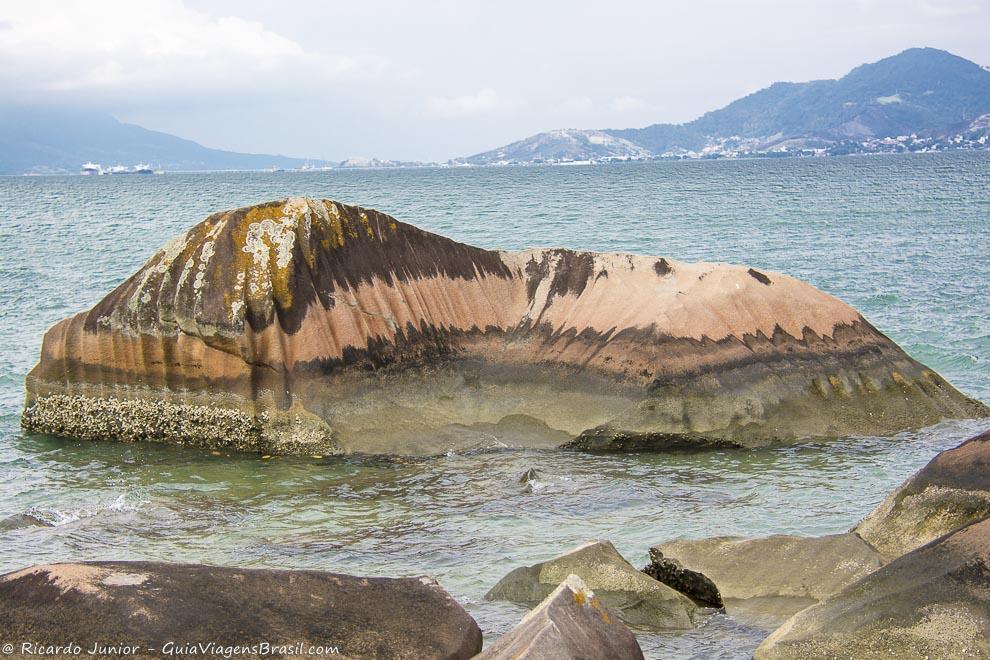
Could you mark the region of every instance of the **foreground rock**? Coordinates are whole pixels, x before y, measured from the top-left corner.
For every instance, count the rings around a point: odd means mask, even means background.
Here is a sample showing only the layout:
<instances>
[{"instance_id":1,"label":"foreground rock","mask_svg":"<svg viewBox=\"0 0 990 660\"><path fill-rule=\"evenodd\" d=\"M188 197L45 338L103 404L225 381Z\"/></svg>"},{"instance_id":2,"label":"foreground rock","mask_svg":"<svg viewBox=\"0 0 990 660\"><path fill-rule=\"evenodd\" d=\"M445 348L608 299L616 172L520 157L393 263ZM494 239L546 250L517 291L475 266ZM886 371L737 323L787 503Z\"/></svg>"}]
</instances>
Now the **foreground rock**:
<instances>
[{"instance_id":1,"label":"foreground rock","mask_svg":"<svg viewBox=\"0 0 990 660\"><path fill-rule=\"evenodd\" d=\"M786 275L721 264L682 263L663 258L554 249L500 252L477 249L418 229L378 212L328 201L294 198L214 214L162 248L141 269L90 310L56 324L46 333L39 364L29 373L23 425L28 430L86 439L149 440L280 453L436 454L451 450L519 445L621 450L748 446L851 434L887 434L944 419L990 415L986 406L963 396L943 379L908 356L846 304Z\"/></svg>"},{"instance_id":2,"label":"foreground rock","mask_svg":"<svg viewBox=\"0 0 990 660\"><path fill-rule=\"evenodd\" d=\"M855 530L889 560L904 554L965 525L990 516L990 430L969 440L954 449L944 451L887 497Z\"/></svg>"},{"instance_id":3,"label":"foreground rock","mask_svg":"<svg viewBox=\"0 0 990 660\"><path fill-rule=\"evenodd\" d=\"M651 549L651 557L661 555L661 564L652 563L645 571L663 570L663 561L675 559L686 569L700 573L714 583L724 602L727 612L755 622L778 623L784 618L826 597L872 572L883 564L879 553L853 533L818 537L804 537L781 535L752 539L733 537L719 537L697 540L665 542Z\"/></svg>"},{"instance_id":4,"label":"foreground rock","mask_svg":"<svg viewBox=\"0 0 990 660\"><path fill-rule=\"evenodd\" d=\"M6 641L28 642L44 646L75 642L86 652L95 645L137 644L139 656L168 654L165 644L209 644L224 647L270 643L289 646L286 655L305 656L297 646L337 647L342 657L470 658L481 650L482 636L477 624L434 580L427 578L361 578L318 571L256 570L148 562L96 562L38 566L0 576L0 628ZM247 656L273 655L258 651Z\"/></svg>"},{"instance_id":5,"label":"foreground rock","mask_svg":"<svg viewBox=\"0 0 990 660\"><path fill-rule=\"evenodd\" d=\"M487 660L576 660L590 658L608 658L614 660L635 660L643 658L643 653L635 637L600 601L578 576L572 574L562 583L537 607L526 616L515 629L496 641L493 645L478 657Z\"/></svg>"},{"instance_id":6,"label":"foreground rock","mask_svg":"<svg viewBox=\"0 0 990 660\"><path fill-rule=\"evenodd\" d=\"M824 601L797 614L771 635L757 650L756 657L761 659L825 657L944 658L990 658L990 519L973 524L903 556Z\"/></svg>"},{"instance_id":7,"label":"foreground rock","mask_svg":"<svg viewBox=\"0 0 990 660\"><path fill-rule=\"evenodd\" d=\"M680 593L637 570L624 559L609 541L598 541L589 543L549 561L512 570L484 596L488 600L504 600L533 606L544 599L572 574L579 576L587 586L594 590L601 602L626 623L634 626L658 629L684 629L693 627L691 617L697 608L692 601Z\"/></svg>"}]
</instances>

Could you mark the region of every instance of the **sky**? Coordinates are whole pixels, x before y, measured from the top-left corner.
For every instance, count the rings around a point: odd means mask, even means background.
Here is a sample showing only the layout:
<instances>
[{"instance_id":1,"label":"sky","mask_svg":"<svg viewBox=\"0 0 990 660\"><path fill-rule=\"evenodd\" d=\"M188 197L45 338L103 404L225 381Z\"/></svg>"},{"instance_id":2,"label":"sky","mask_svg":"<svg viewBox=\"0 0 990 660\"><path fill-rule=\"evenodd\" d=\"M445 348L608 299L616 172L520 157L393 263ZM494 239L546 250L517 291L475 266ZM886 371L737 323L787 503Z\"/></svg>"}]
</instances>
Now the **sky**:
<instances>
[{"instance_id":1,"label":"sky","mask_svg":"<svg viewBox=\"0 0 990 660\"><path fill-rule=\"evenodd\" d=\"M839 77L855 66L917 46L939 47L983 65L990 65L990 0L772 0L671 2L639 0L583 1L359 0L312 2L244 0L0 0L0 83L6 101L77 106L107 111L121 120L172 133L215 148L337 160L355 156L435 161L473 154L552 128L622 128L689 120L779 80L798 81Z\"/></svg>"}]
</instances>

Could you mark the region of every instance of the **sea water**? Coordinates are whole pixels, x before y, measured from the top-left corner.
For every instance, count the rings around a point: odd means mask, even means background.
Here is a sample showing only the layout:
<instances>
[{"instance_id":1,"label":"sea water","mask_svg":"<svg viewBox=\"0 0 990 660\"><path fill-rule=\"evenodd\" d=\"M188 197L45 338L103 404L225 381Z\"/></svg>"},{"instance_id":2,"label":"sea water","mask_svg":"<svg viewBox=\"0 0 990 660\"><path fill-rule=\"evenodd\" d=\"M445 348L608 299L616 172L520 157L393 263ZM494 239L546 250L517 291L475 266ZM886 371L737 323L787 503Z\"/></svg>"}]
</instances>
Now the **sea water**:
<instances>
[{"instance_id":1,"label":"sea water","mask_svg":"<svg viewBox=\"0 0 990 660\"><path fill-rule=\"evenodd\" d=\"M669 539L717 535L822 534L848 530L901 481L939 452L990 426L990 421L949 422L892 438L852 437L821 445L690 454L585 455L571 452L506 451L412 460L261 458L165 446L86 442L23 434L18 427L25 375L37 360L42 332L57 320L90 307L149 258L164 242L214 211L299 194L373 207L429 230L486 248L552 246L661 255L674 259L735 262L800 277L855 306L877 327L968 395L990 402L990 153L956 153L852 158L682 162L564 167L195 174L87 177L0 177L0 571L46 562L95 559L141 559L284 568L314 568L358 575L433 575L475 616L489 640L509 630L526 612L520 605L484 602L483 594L512 568L547 559L592 538L608 538L635 566L646 564L648 546ZM715 614L690 631L664 634L636 631L648 657L749 657L767 632ZM539 475L526 486L518 478L532 467Z\"/></svg>"}]
</instances>

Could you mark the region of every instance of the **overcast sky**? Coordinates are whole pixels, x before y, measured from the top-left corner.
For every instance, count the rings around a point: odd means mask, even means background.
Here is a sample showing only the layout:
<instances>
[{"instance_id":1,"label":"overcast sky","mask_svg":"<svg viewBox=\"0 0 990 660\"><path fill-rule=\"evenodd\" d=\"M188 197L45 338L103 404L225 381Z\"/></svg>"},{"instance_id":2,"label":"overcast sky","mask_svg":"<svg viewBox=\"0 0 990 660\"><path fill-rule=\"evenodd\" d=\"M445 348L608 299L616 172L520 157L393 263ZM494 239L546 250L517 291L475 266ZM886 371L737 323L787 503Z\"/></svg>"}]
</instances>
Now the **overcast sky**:
<instances>
[{"instance_id":1,"label":"overcast sky","mask_svg":"<svg viewBox=\"0 0 990 660\"><path fill-rule=\"evenodd\" d=\"M115 117L226 149L336 159L354 156L438 160L479 152L547 129L623 127L686 121L778 80L800 81L841 76L851 68L918 45L940 47L984 65L990 64L990 0L802 0L549 2L504 0L488 2L358 0L315 2L236 0L88 1L0 0L0 84L7 99L84 105L108 109Z\"/></svg>"}]
</instances>

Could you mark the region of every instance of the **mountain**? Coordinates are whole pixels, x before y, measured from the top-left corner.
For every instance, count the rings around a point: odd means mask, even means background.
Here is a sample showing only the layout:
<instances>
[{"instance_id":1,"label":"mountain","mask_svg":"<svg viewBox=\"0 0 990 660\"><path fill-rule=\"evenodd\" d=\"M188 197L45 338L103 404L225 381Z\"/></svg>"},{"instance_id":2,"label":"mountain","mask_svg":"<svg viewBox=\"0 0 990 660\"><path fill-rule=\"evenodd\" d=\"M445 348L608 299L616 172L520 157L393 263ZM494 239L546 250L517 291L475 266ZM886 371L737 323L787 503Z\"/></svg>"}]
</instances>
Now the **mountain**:
<instances>
[{"instance_id":1,"label":"mountain","mask_svg":"<svg viewBox=\"0 0 990 660\"><path fill-rule=\"evenodd\" d=\"M94 161L103 165L149 163L167 170L215 170L234 169L295 168L306 164L321 165L325 162L274 155L248 154L208 148L186 139L121 122L108 115L90 111L46 107L0 106L0 174L78 172L83 162Z\"/></svg>"},{"instance_id":2,"label":"mountain","mask_svg":"<svg viewBox=\"0 0 990 660\"><path fill-rule=\"evenodd\" d=\"M640 159L652 156L649 150L624 138L616 136L605 131L569 129L546 132L510 144L501 148L476 155L463 160L468 164L481 165L499 162L541 162L545 160L557 161L593 159Z\"/></svg>"},{"instance_id":3,"label":"mountain","mask_svg":"<svg viewBox=\"0 0 990 660\"><path fill-rule=\"evenodd\" d=\"M573 144L581 144L581 134L600 136L604 134L619 138L631 154L637 146L655 157L665 155L734 155L771 152L872 150L882 148L885 138L908 137L898 143L905 150L926 148L952 142L958 134L970 145L969 136L987 134L983 125L990 110L990 72L979 65L945 51L931 48L913 48L874 63L861 65L839 79L799 83L779 82L682 125L656 124L644 128L567 131ZM544 150L538 146L553 143L554 132L540 134L506 147L463 159L467 164L561 160L552 149ZM595 150L575 148L563 159L576 160L595 158ZM525 144L529 151L516 147Z\"/></svg>"}]
</instances>

